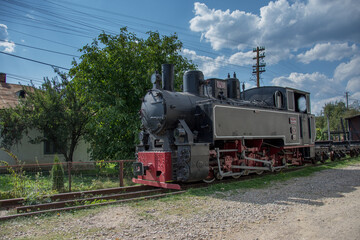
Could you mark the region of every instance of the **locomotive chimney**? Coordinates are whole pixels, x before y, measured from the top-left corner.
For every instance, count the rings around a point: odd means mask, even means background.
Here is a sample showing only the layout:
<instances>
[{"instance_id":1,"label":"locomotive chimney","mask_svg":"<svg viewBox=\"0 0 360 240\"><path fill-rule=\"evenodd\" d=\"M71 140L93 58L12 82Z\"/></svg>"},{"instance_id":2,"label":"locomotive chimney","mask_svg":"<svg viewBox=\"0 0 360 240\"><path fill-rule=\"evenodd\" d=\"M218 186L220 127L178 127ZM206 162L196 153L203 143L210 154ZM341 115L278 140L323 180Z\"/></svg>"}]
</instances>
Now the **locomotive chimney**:
<instances>
[{"instance_id":1,"label":"locomotive chimney","mask_svg":"<svg viewBox=\"0 0 360 240\"><path fill-rule=\"evenodd\" d=\"M185 72L183 79L183 92L188 92L194 94L199 95L200 86L204 80L204 76L202 72L201 71L193 70L194 71L189 71Z\"/></svg>"},{"instance_id":2,"label":"locomotive chimney","mask_svg":"<svg viewBox=\"0 0 360 240\"><path fill-rule=\"evenodd\" d=\"M164 90L173 91L174 89L174 68L173 64L162 64L162 87Z\"/></svg>"}]
</instances>

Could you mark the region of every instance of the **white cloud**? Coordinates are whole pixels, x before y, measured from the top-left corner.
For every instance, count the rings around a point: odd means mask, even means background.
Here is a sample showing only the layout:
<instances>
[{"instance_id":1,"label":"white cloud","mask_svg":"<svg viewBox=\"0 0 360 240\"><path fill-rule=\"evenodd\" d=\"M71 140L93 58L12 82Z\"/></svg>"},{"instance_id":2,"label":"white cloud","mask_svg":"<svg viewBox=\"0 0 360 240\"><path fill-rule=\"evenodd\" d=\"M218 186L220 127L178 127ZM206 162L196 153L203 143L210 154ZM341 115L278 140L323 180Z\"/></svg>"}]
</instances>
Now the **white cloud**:
<instances>
[{"instance_id":1,"label":"white cloud","mask_svg":"<svg viewBox=\"0 0 360 240\"><path fill-rule=\"evenodd\" d=\"M304 2L297 0L290 4L287 0L277 0L279 1L269 2L267 6L262 7L259 15L237 10L233 11L228 10L224 11L220 10L210 9L203 3L195 2L194 9L195 16L190 21L190 29L195 32L200 32L205 40L211 43L213 49L218 50L225 48L239 49L243 51L257 45L272 46L267 50L278 54L284 51L296 51L299 49L312 46L317 43L332 42L360 42L360 31L355 31L360 28L360 8L357 0L332 1L320 0L311 0ZM289 53L273 57L274 62L289 57ZM330 59L336 58L340 58L340 56L329 56Z\"/></svg>"},{"instance_id":2,"label":"white cloud","mask_svg":"<svg viewBox=\"0 0 360 240\"><path fill-rule=\"evenodd\" d=\"M338 79L340 81L349 80L353 78L355 78L359 79L360 77L360 56L357 56L353 58L348 62L346 63L342 63L338 65L334 72L334 78Z\"/></svg>"},{"instance_id":3,"label":"white cloud","mask_svg":"<svg viewBox=\"0 0 360 240\"><path fill-rule=\"evenodd\" d=\"M311 110L313 114L320 115L321 111L322 111L324 106L329 103L333 103L343 101L344 103L344 98L342 95L338 95L338 96L322 99L312 99L311 106Z\"/></svg>"},{"instance_id":4,"label":"white cloud","mask_svg":"<svg viewBox=\"0 0 360 240\"><path fill-rule=\"evenodd\" d=\"M356 92L360 92L360 76L356 76L358 77L355 77L349 80L347 84L346 89L347 91Z\"/></svg>"},{"instance_id":5,"label":"white cloud","mask_svg":"<svg viewBox=\"0 0 360 240\"><path fill-rule=\"evenodd\" d=\"M244 66L253 65L252 56L253 58L252 48L256 46L266 46L266 62L269 66L285 59L293 59L305 63L309 63L316 60L325 61L347 61L337 65L332 77L319 72L309 73L301 73L295 72L285 76L274 78L270 84L292 87L310 92L312 96L313 112L319 113L325 103L343 100L345 91L349 91L352 96L360 96L360 58L359 53L360 31L355 30L360 28L360 6L357 0L330 1L326 0L275 0L260 9L260 14L255 14L238 10L233 11L227 10L210 9L205 3L195 2L194 7L194 16L190 21L190 30L203 34L201 40L209 42L214 50L219 50L227 48L239 51L229 57L210 58L201 56L192 55L192 59L202 60L202 64L199 64L200 69L206 68L208 72L216 73L222 67L229 63Z\"/></svg>"},{"instance_id":6,"label":"white cloud","mask_svg":"<svg viewBox=\"0 0 360 240\"><path fill-rule=\"evenodd\" d=\"M339 64L335 70L332 79L323 74L317 72L309 74L299 73L292 73L287 76L275 77L270 84L274 85L290 87L307 91L311 93L312 97L312 111L318 115L326 103L345 100L345 92L348 91L353 99L360 99L360 55L352 59L348 62Z\"/></svg>"},{"instance_id":7,"label":"white cloud","mask_svg":"<svg viewBox=\"0 0 360 240\"><path fill-rule=\"evenodd\" d=\"M252 58L254 57L254 53L251 51L247 51L249 52L238 52L229 57L229 61L231 64L235 64L240 66L244 66L253 64L254 62L254 60Z\"/></svg>"},{"instance_id":8,"label":"white cloud","mask_svg":"<svg viewBox=\"0 0 360 240\"><path fill-rule=\"evenodd\" d=\"M228 62L223 55L216 58L212 58L210 57L197 55L195 51L187 49L182 49L182 55L187 58L195 62L199 65L199 69L204 73L204 75L208 77L217 75L220 68L228 64Z\"/></svg>"},{"instance_id":9,"label":"white cloud","mask_svg":"<svg viewBox=\"0 0 360 240\"><path fill-rule=\"evenodd\" d=\"M315 60L320 60L331 61L340 60L346 57L350 57L354 55L358 50L356 45L349 46L348 43L331 44L329 41L328 43L316 44L313 48L309 50L304 53L298 55L297 58L302 62L307 64Z\"/></svg>"},{"instance_id":10,"label":"white cloud","mask_svg":"<svg viewBox=\"0 0 360 240\"><path fill-rule=\"evenodd\" d=\"M1 41L0 42L0 50L4 51L5 52L11 53L15 51L15 43L8 41L8 37L7 26L3 24L0 24L0 38L1 40L5 40L5 42Z\"/></svg>"},{"instance_id":11,"label":"white cloud","mask_svg":"<svg viewBox=\"0 0 360 240\"><path fill-rule=\"evenodd\" d=\"M256 39L258 34L257 26L259 19L259 17L250 13L246 13L242 11L236 10L230 13L230 10L225 11L210 9L203 3L195 2L194 7L195 17L190 20L190 30L203 33L202 37L211 43L212 47L216 50L226 47L234 48L238 47L240 50L243 46L241 45L249 43L249 38Z\"/></svg>"},{"instance_id":12,"label":"white cloud","mask_svg":"<svg viewBox=\"0 0 360 240\"><path fill-rule=\"evenodd\" d=\"M245 66L250 65L254 63L252 58L255 54L251 51L247 52L238 52L229 57L219 56L215 58L210 58L212 57L198 55L195 51L187 49L182 49L182 55L187 58L195 62L203 72L205 76L210 77L210 76L214 77L218 75L219 72L222 67L227 67L228 65ZM250 72L250 67L249 70Z\"/></svg>"},{"instance_id":13,"label":"white cloud","mask_svg":"<svg viewBox=\"0 0 360 240\"><path fill-rule=\"evenodd\" d=\"M311 93L311 105L312 113L316 114L320 114L323 107L326 103L344 100L344 89L335 79L329 78L323 74L316 72L311 74L297 73L291 73L288 77L284 76L272 79L272 85L291 87L296 89L300 89Z\"/></svg>"},{"instance_id":14,"label":"white cloud","mask_svg":"<svg viewBox=\"0 0 360 240\"><path fill-rule=\"evenodd\" d=\"M329 78L325 75L318 72L312 73L311 74L307 73L306 74L293 72L288 76L283 76L275 78L271 82L273 85L291 87L296 89L300 89L306 91L311 92L315 98L323 98L331 96L331 97L335 96L339 94L339 89L341 89L340 85L333 79Z\"/></svg>"}]
</instances>

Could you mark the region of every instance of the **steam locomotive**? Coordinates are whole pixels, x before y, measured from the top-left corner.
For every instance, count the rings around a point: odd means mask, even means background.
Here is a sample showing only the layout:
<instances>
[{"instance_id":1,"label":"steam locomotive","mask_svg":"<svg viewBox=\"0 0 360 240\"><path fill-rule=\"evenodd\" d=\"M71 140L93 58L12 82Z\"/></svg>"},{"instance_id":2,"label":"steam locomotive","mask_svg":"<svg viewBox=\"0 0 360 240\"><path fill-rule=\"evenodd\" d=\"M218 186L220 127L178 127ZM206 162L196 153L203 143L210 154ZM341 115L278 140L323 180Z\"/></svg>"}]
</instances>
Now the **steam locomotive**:
<instances>
[{"instance_id":1,"label":"steam locomotive","mask_svg":"<svg viewBox=\"0 0 360 240\"><path fill-rule=\"evenodd\" d=\"M269 86L250 89L241 91L239 81L235 75L226 79L210 78L205 80L202 71L188 71L184 73L183 82L183 92L174 92L174 70L172 64L163 64L162 69L162 75L156 73L152 75L153 88L147 92L142 101L140 113L142 125L142 129L139 135L140 143L137 147L136 156L137 160L133 165L135 177L132 182L171 189L180 189L179 183L201 181L209 182L226 177L231 177L235 178L252 173L260 174L264 171L277 171L285 168L288 164L299 165L316 159L325 160L325 155L321 152L315 153L315 117L310 110L310 93L299 90L285 87Z\"/></svg>"}]
</instances>

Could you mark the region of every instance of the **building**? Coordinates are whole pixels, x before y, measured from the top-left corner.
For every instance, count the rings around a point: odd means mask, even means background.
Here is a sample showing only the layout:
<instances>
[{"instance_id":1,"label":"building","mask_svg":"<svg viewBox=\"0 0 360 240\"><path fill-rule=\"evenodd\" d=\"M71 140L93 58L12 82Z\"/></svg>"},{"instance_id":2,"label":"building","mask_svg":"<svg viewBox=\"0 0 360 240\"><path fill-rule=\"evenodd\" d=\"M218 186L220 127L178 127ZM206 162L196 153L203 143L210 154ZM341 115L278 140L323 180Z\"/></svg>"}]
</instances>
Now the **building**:
<instances>
[{"instance_id":1,"label":"building","mask_svg":"<svg viewBox=\"0 0 360 240\"><path fill-rule=\"evenodd\" d=\"M52 163L56 154L56 150L51 143L47 142L43 142L39 144L33 144L29 143L28 138L29 136L33 138L34 137L39 136L40 133L34 130L30 130L27 136L24 136L20 143L17 145L12 147L10 150L21 162L26 164L45 163ZM15 84L10 84L6 82L6 74L0 72L0 110L16 106L19 102L19 98L23 98L26 97L26 93L21 85ZM74 161L79 162L90 161L90 156L87 150L89 145L82 140L78 145L75 151L73 159ZM5 161L9 163L9 165L15 165L16 163L14 159L10 157L8 153L3 150L0 150L0 161ZM65 160L61 154L57 154L60 159L63 161Z\"/></svg>"},{"instance_id":2,"label":"building","mask_svg":"<svg viewBox=\"0 0 360 240\"><path fill-rule=\"evenodd\" d=\"M347 122L348 120L349 132L349 140L360 140L360 114L352 117L346 118Z\"/></svg>"}]
</instances>

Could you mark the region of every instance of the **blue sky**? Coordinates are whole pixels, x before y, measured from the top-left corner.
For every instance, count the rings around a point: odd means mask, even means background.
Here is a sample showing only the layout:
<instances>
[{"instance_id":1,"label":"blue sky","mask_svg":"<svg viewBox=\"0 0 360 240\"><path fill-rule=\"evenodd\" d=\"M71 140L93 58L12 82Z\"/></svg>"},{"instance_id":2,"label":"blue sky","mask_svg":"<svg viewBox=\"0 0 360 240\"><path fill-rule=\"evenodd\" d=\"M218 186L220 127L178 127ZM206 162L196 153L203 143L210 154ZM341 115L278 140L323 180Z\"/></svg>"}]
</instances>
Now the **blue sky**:
<instances>
[{"instance_id":1,"label":"blue sky","mask_svg":"<svg viewBox=\"0 0 360 240\"><path fill-rule=\"evenodd\" d=\"M145 37L145 33L150 30L166 35L176 32L184 44L182 54L196 63L207 78L215 77L224 78L230 73L236 72L239 79L249 88L255 86L252 75L253 55L252 49L257 46L265 46L266 72L262 74L261 85L277 85L297 88L310 92L312 100L312 111L318 115L326 102L345 101L345 92L349 92L350 104L360 101L360 3L356 0L310 0L306 1L294 0L281 0L275 1L253 0L196 1L182 0L137 0L125 1L105 0L101 1L89 0L0 0L0 66L0 72L7 73L7 82L29 84L30 78L36 84L41 83L43 77L55 77L52 67L5 54L10 54L69 69L73 58L80 55L78 49L90 42L103 30L108 33L115 34L119 32L119 28L126 26L140 37ZM53 51L44 51L39 48Z\"/></svg>"}]
</instances>

